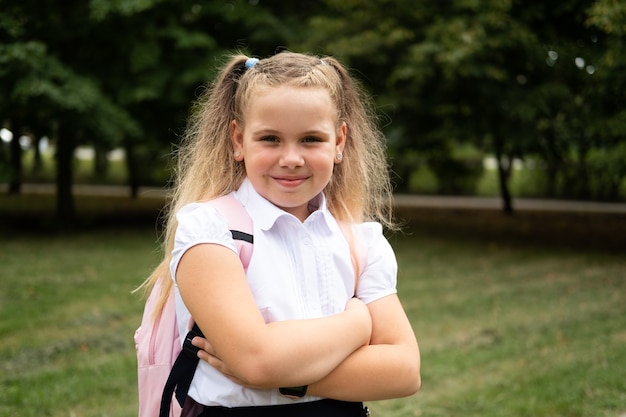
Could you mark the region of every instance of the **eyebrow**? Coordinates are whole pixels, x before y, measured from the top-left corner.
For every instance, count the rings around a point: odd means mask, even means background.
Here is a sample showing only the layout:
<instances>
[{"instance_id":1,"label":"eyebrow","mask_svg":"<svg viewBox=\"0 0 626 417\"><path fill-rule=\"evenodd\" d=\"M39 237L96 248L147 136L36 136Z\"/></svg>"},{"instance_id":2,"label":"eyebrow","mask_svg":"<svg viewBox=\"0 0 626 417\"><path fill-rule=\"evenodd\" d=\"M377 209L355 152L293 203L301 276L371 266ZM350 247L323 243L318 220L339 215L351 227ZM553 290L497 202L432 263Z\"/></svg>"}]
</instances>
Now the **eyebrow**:
<instances>
[{"instance_id":1,"label":"eyebrow","mask_svg":"<svg viewBox=\"0 0 626 417\"><path fill-rule=\"evenodd\" d=\"M252 132L255 135L279 135L283 133L282 131L271 129L263 128ZM302 132L298 133L299 136L307 136L314 135L323 136L331 134L324 130L309 130Z\"/></svg>"}]
</instances>

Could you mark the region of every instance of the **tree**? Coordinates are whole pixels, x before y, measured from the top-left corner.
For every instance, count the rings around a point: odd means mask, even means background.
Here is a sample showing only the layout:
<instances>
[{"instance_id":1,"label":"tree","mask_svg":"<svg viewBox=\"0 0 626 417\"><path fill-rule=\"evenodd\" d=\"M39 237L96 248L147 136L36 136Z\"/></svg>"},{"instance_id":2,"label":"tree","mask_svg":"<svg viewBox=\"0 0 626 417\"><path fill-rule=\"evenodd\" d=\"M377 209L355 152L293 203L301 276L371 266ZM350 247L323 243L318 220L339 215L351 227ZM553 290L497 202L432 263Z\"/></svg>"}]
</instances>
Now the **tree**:
<instances>
[{"instance_id":1,"label":"tree","mask_svg":"<svg viewBox=\"0 0 626 417\"><path fill-rule=\"evenodd\" d=\"M85 10L79 4L65 3L61 6L51 2L34 4L24 1L2 11L0 17L2 39L1 52L4 70L1 74L2 86L6 88L4 96L10 98L1 109L16 131L34 124L40 131L47 130L57 143L57 172L56 176L57 192L57 210L59 219L70 222L74 215L74 205L71 190L73 152L80 139L91 136L111 139L123 134L137 134L140 130L126 111L109 99L92 77L78 73L71 65L74 48L67 39L67 31L63 30L66 23L80 23ZM85 29L84 24L77 29Z\"/></svg>"},{"instance_id":2,"label":"tree","mask_svg":"<svg viewBox=\"0 0 626 417\"><path fill-rule=\"evenodd\" d=\"M426 159L442 176L467 176L474 167L454 158L454 149L460 143L468 143L485 153L496 155L504 211L514 210L508 186L513 158L539 157L547 172L546 194L563 193L563 185L579 184L569 195L591 196L601 183L611 184L601 193L611 199L625 174L622 142L626 117L621 96L626 85L623 59L625 6L615 0L567 0L554 5L507 0L449 0L436 2L339 0L288 2L273 0L250 2L242 0L197 2L190 0L101 0L58 2L50 0L3 1L0 11L0 89L6 99L0 103L2 123L36 136L47 135L57 142L57 179L60 216L71 217L72 158L76 145L89 143L102 152L124 146L133 196L155 171L164 167L163 156L177 142L197 94L213 76L219 59L234 48L259 57L270 55L279 46L334 55L351 66L364 85L375 96L388 142L394 171L399 174L399 190L415 165ZM14 148L15 187L19 184L19 147Z\"/></svg>"},{"instance_id":3,"label":"tree","mask_svg":"<svg viewBox=\"0 0 626 417\"><path fill-rule=\"evenodd\" d=\"M596 33L594 44L600 43L605 45L594 57L593 76L588 84L586 93L595 121L591 126L589 134L594 140L589 150L591 165L597 184L597 197L612 200L619 199L620 184L626 176L626 108L623 98L623 93L626 89L626 64L623 58L626 47L626 3L615 0L597 0L588 11L588 18L586 22L590 29Z\"/></svg>"},{"instance_id":4,"label":"tree","mask_svg":"<svg viewBox=\"0 0 626 417\"><path fill-rule=\"evenodd\" d=\"M360 2L339 3L328 2L338 12L325 17L317 17L312 20L312 27L319 29L315 44L322 44L324 40L333 39L327 45L327 51L348 58L351 64L364 68L370 79L376 80L372 86L378 92L378 101L399 126L390 136L394 139L392 145L398 159L410 149L420 149L426 153L445 155L452 141L473 141L481 144L489 143L498 163L502 197L505 211L512 211L510 194L508 190L505 159L519 151L512 141L509 126L525 123L527 116L517 101L526 82L520 82L538 61L531 53L538 41L531 31L511 16L512 3L504 1L470 2L466 1L425 3L403 2L381 2L365 6ZM373 28L365 16L377 15Z\"/></svg>"},{"instance_id":5,"label":"tree","mask_svg":"<svg viewBox=\"0 0 626 417\"><path fill-rule=\"evenodd\" d=\"M513 212L512 198L508 185L513 159L537 154L547 165L550 189L555 189L574 151L582 157L606 129L596 110L605 107L594 104L592 91L603 91L598 84L610 89L609 78L595 77L593 62L606 51L613 51L604 57L608 61L616 61L622 43L607 44L597 30L586 24L588 10L592 9L592 21L612 27L623 27L624 6L613 0L588 1L570 0L554 5L507 0L478 1L464 0L433 2L387 1L372 2L327 0L328 13L310 17L311 35L301 41L305 48L319 50L338 56L363 71L365 85L375 94L378 105L393 122L386 129L395 170L405 174L416 153L446 160L458 142L474 143L479 149L496 157L504 212ZM608 111L617 118L610 126L623 126L618 112ZM613 78L625 72L614 71ZM441 172L450 173L450 165Z\"/></svg>"},{"instance_id":6,"label":"tree","mask_svg":"<svg viewBox=\"0 0 626 417\"><path fill-rule=\"evenodd\" d=\"M0 10L0 64L0 84L9 98L0 109L5 118L18 128L36 125L39 132L47 132L57 143L57 191L59 216L67 219L73 217L72 184L72 161L74 149L81 143L93 144L98 149L107 150L121 145L126 148L130 184L134 196L145 177L141 170L151 169L167 148L177 141L197 92L210 78L215 59L226 51L247 46L240 36L245 32L250 40L256 40L259 49L278 44L289 28L279 22L270 11L242 1L227 3L215 1L201 4L194 1L127 0L116 2L101 0L62 2L25 0Z\"/></svg>"}]
</instances>

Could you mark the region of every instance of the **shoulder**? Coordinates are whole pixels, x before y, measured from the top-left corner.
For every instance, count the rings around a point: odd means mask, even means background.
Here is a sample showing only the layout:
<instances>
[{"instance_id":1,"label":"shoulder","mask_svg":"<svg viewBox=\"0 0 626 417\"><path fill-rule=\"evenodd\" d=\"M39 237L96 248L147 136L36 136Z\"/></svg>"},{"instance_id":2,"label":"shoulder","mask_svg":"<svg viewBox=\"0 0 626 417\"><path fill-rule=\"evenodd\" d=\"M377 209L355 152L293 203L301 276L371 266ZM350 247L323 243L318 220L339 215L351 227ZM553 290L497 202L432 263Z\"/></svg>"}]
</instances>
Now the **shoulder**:
<instances>
[{"instance_id":1,"label":"shoulder","mask_svg":"<svg viewBox=\"0 0 626 417\"><path fill-rule=\"evenodd\" d=\"M366 264L370 265L377 260L385 259L389 263L395 263L395 254L389 242L384 234L382 224L375 222L366 222L364 223L354 224L352 228L354 236L353 238L356 244L356 250L359 252L361 257L366 259Z\"/></svg>"},{"instance_id":2,"label":"shoulder","mask_svg":"<svg viewBox=\"0 0 626 417\"><path fill-rule=\"evenodd\" d=\"M357 296L367 304L388 295L396 292L397 276L397 263L394 251L388 240L384 235L382 225L375 222L367 222L353 225L353 230L355 242L355 249L361 265L359 283L357 291Z\"/></svg>"},{"instance_id":3,"label":"shoulder","mask_svg":"<svg viewBox=\"0 0 626 417\"><path fill-rule=\"evenodd\" d=\"M195 202L186 205L176 212L176 216L178 223L176 235L176 240L194 240L200 238L210 238L222 240L229 240L230 236L229 228L226 220L217 208L210 204L201 202Z\"/></svg>"},{"instance_id":4,"label":"shoulder","mask_svg":"<svg viewBox=\"0 0 626 417\"><path fill-rule=\"evenodd\" d=\"M382 224L375 222L366 222L362 223L353 224L353 228L358 235L358 237L365 239L369 238L373 239L384 238Z\"/></svg>"},{"instance_id":5,"label":"shoulder","mask_svg":"<svg viewBox=\"0 0 626 417\"><path fill-rule=\"evenodd\" d=\"M176 212L176 217L179 222L196 221L204 221L212 219L216 219L221 221L226 222L223 216L217 208L210 202L194 202L185 205Z\"/></svg>"}]
</instances>

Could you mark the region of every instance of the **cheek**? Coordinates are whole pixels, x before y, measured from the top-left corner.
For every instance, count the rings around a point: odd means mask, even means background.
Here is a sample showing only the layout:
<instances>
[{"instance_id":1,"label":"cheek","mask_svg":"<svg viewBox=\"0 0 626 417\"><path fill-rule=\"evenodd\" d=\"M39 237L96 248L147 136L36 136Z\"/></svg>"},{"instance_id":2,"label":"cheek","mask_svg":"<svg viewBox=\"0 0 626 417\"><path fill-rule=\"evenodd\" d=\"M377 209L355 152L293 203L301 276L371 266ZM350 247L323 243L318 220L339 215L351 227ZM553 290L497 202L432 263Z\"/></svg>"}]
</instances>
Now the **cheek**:
<instances>
[{"instance_id":1,"label":"cheek","mask_svg":"<svg viewBox=\"0 0 626 417\"><path fill-rule=\"evenodd\" d=\"M316 171L323 172L328 173L326 174L331 175L333 171L335 165L334 160L335 154L333 151L332 153L321 155L317 158L311 161L311 165L313 166Z\"/></svg>"},{"instance_id":2,"label":"cheek","mask_svg":"<svg viewBox=\"0 0 626 417\"><path fill-rule=\"evenodd\" d=\"M257 172L266 170L274 164L274 158L271 153L260 150L249 150L246 154L244 161L245 162L246 170Z\"/></svg>"}]
</instances>

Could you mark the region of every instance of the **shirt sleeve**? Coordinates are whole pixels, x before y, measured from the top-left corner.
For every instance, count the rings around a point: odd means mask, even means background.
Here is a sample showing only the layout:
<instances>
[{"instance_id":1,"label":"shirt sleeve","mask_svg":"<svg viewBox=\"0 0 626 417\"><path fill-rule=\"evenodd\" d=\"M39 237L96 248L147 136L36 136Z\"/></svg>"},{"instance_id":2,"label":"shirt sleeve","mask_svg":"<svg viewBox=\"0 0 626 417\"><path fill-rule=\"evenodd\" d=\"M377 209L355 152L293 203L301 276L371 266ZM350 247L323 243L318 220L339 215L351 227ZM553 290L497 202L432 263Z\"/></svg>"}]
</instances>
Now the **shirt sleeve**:
<instances>
[{"instance_id":1,"label":"shirt sleeve","mask_svg":"<svg viewBox=\"0 0 626 417\"><path fill-rule=\"evenodd\" d=\"M356 235L359 240L357 247L357 253L359 253L360 273L357 289L357 295L363 302L367 304L391 294L397 293L397 272L398 268L395 254L390 244L383 234L382 227L379 223L369 222L358 225Z\"/></svg>"},{"instance_id":2,"label":"shirt sleeve","mask_svg":"<svg viewBox=\"0 0 626 417\"><path fill-rule=\"evenodd\" d=\"M175 239L170 266L170 270L172 278L176 283L176 271L181 258L187 250L196 245L201 244L218 244L226 247L237 253L237 248L233 239L227 223L223 216L213 207L207 204L199 203L190 203L179 210L176 215L178 226L175 233Z\"/></svg>"}]
</instances>

